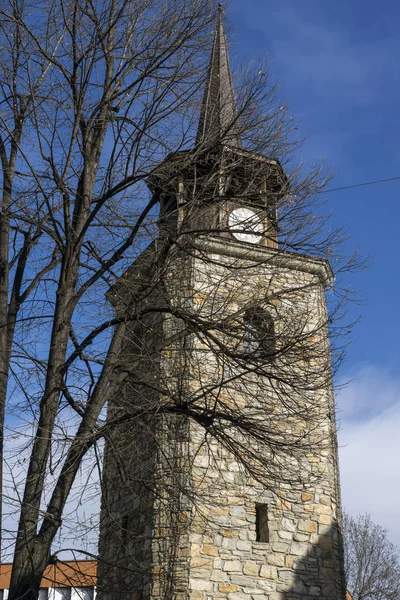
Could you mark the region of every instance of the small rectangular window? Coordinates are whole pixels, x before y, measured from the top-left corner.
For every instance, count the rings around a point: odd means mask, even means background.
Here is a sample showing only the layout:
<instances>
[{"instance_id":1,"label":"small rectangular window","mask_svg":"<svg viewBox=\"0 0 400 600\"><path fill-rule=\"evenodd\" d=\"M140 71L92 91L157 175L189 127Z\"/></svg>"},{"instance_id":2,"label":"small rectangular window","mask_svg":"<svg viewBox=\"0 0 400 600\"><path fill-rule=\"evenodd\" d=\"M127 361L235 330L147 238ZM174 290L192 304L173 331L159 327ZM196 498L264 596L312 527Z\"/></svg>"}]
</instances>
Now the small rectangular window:
<instances>
[{"instance_id":1,"label":"small rectangular window","mask_svg":"<svg viewBox=\"0 0 400 600\"><path fill-rule=\"evenodd\" d=\"M129 530L128 532L129 524L129 516L125 514L122 518L121 529L122 544L125 546L127 544L128 540L128 536Z\"/></svg>"},{"instance_id":2,"label":"small rectangular window","mask_svg":"<svg viewBox=\"0 0 400 600\"><path fill-rule=\"evenodd\" d=\"M268 505L264 504L256 504L256 541L258 542L269 543L269 528L268 509Z\"/></svg>"}]
</instances>

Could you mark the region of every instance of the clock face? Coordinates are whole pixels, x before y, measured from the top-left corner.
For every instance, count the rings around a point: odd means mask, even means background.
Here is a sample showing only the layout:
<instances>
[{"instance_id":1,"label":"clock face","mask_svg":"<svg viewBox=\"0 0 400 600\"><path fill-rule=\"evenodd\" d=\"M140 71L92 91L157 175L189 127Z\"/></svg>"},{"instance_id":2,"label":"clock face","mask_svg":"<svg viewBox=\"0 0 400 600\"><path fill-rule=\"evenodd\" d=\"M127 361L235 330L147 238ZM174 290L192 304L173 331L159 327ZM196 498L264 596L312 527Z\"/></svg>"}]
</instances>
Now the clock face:
<instances>
[{"instance_id":1,"label":"clock face","mask_svg":"<svg viewBox=\"0 0 400 600\"><path fill-rule=\"evenodd\" d=\"M257 213L250 209L242 207L243 208L236 208L231 211L228 218L228 225L233 236L240 241L256 244L261 241L264 231L264 226L260 217Z\"/></svg>"}]
</instances>

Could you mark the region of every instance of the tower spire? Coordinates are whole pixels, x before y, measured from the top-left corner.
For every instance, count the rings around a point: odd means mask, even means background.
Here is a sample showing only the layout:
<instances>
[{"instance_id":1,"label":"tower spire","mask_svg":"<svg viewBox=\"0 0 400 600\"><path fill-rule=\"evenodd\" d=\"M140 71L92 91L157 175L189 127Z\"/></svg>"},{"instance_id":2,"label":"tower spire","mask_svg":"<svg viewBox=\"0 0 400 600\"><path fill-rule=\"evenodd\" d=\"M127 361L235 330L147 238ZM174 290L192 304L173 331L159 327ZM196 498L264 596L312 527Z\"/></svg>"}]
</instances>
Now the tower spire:
<instances>
[{"instance_id":1,"label":"tower spire","mask_svg":"<svg viewBox=\"0 0 400 600\"><path fill-rule=\"evenodd\" d=\"M224 10L222 4L219 4L217 20L217 26L201 109L198 131L196 140L197 144L213 141L224 141L230 146L241 148L241 142L238 125L235 121L236 117L236 105L232 81L232 76L229 61L227 42L224 28L223 17Z\"/></svg>"}]
</instances>

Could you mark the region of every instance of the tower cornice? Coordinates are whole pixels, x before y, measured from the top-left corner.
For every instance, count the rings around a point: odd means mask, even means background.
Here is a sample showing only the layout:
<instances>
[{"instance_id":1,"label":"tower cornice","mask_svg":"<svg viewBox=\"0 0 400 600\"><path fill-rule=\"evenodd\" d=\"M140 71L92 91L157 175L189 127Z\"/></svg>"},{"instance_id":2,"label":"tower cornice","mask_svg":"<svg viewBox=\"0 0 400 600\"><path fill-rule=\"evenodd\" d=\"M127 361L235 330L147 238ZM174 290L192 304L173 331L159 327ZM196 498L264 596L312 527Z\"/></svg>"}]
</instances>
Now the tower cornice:
<instances>
[{"instance_id":1,"label":"tower cornice","mask_svg":"<svg viewBox=\"0 0 400 600\"><path fill-rule=\"evenodd\" d=\"M258 263L267 263L276 267L308 273L317 276L322 285L327 286L333 282L334 276L331 266L328 260L264 246L255 246L220 237L207 235L208 236L200 236L193 240L193 244L201 253L213 253L239 259L251 261Z\"/></svg>"}]
</instances>

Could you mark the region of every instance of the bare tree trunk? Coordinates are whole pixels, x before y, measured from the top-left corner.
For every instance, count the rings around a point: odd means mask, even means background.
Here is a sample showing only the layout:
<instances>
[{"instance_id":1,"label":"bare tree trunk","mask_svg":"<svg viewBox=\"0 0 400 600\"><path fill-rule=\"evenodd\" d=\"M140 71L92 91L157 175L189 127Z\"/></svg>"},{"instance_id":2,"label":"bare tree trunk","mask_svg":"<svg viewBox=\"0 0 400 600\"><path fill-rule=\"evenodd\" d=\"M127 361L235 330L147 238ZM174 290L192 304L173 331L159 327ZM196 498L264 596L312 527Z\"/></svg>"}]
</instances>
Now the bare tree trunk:
<instances>
[{"instance_id":1,"label":"bare tree trunk","mask_svg":"<svg viewBox=\"0 0 400 600\"><path fill-rule=\"evenodd\" d=\"M73 295L77 271L77 262L66 256L61 269L58 300L56 308L51 341L45 390L40 405L40 416L31 456L22 503L13 568L10 597L21 597L21 592L27 582L23 573L27 573L29 583L35 575L35 571L42 572L49 558L49 551L37 543L37 527L44 482L47 471L47 466L55 418L57 414L59 391L62 387L62 368L64 363L69 334ZM14 588L14 581L22 582L22 589Z\"/></svg>"},{"instance_id":2,"label":"bare tree trunk","mask_svg":"<svg viewBox=\"0 0 400 600\"><path fill-rule=\"evenodd\" d=\"M19 144L22 132L22 126L19 122L13 134L11 143L10 158L8 159L6 149L2 138L0 138L0 156L3 172L2 202L0 216L0 489L3 489L3 471L5 416L13 333L15 325L16 314L11 314L8 309L9 295L9 252L10 230L10 211L12 195L12 189ZM3 514L2 497L0 495L0 561L1 557ZM17 122L22 115L15 115Z\"/></svg>"},{"instance_id":3,"label":"bare tree trunk","mask_svg":"<svg viewBox=\"0 0 400 600\"><path fill-rule=\"evenodd\" d=\"M4 436L5 414L8 384L9 371L10 351L9 337L7 328L8 316L8 263L9 241L9 214L11 183L9 180L8 173L4 172L3 204L0 219L0 485L3 490L3 467L4 445ZM0 497L0 530L2 533L2 500ZM0 537L0 558L1 556L2 534Z\"/></svg>"}]
</instances>

